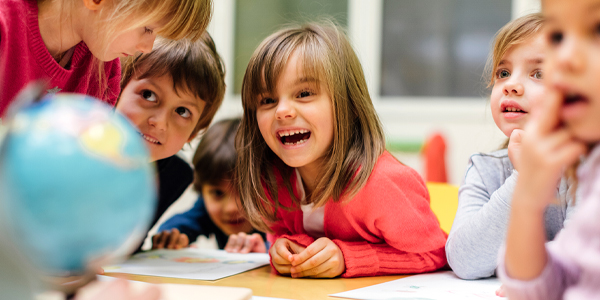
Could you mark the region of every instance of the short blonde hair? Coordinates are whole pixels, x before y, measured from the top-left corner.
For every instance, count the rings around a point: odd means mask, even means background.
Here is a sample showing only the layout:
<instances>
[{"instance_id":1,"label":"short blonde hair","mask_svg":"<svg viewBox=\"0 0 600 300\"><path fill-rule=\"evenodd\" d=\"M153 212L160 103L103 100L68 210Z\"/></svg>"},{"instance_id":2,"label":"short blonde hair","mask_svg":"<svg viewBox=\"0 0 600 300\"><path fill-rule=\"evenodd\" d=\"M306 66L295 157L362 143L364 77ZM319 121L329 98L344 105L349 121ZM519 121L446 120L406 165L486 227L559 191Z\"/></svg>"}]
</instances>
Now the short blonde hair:
<instances>
[{"instance_id":1,"label":"short blonde hair","mask_svg":"<svg viewBox=\"0 0 600 300\"><path fill-rule=\"evenodd\" d=\"M281 30L266 38L260 45L251 58L244 77L242 89L243 118L237 137L238 160L236 166L236 178L241 200L249 219L256 228L269 230L266 222L276 221L275 213L278 206L276 171L283 177L285 186L295 202L300 202L293 194L290 179L293 169L285 164L267 145L259 130L256 118L256 112L260 94L264 92L274 92L278 80L288 60L293 53L298 53L302 61L304 76L314 78L324 86L332 101L334 130L332 145L327 154L326 163L318 177L315 190L306 199L317 207L323 206L331 197L335 201L352 198L366 183L379 157L385 149L385 139L381 125L369 95L361 65L347 38L340 28L330 21L321 23L313 23ZM268 199L263 184L274 201L274 206Z\"/></svg>"},{"instance_id":2,"label":"short blonde hair","mask_svg":"<svg viewBox=\"0 0 600 300\"><path fill-rule=\"evenodd\" d=\"M172 78L175 91L185 91L204 101L205 105L198 122L189 138L193 138L199 131L208 127L221 104L225 93L225 83L224 79L225 73L224 65L216 49L214 42L208 32L204 32L199 40L193 41L189 39L173 40L158 38L155 42L153 51L136 57L127 57L122 64L121 91L133 78L138 79L168 75Z\"/></svg>"},{"instance_id":3,"label":"short blonde hair","mask_svg":"<svg viewBox=\"0 0 600 300\"><path fill-rule=\"evenodd\" d=\"M542 13L532 13L516 19L508 23L497 32L494 42L493 47L487 62L485 70L486 77L489 76L488 81L488 87L494 86L495 80L495 74L502 59L508 50L514 46L522 43L541 31L544 19Z\"/></svg>"}]
</instances>

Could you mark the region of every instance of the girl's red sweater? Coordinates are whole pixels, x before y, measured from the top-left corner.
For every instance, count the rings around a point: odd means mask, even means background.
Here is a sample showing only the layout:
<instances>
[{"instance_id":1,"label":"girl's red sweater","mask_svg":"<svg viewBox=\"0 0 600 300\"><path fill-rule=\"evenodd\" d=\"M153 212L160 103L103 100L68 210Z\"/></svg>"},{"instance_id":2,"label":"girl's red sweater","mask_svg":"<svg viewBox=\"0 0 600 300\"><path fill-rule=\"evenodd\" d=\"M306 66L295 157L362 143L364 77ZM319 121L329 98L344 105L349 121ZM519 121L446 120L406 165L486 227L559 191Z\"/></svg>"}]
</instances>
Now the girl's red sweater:
<instances>
[{"instance_id":1,"label":"girl's red sweater","mask_svg":"<svg viewBox=\"0 0 600 300\"><path fill-rule=\"evenodd\" d=\"M350 200L343 199L336 202L331 200L325 205L324 220L324 228L325 236L333 241L343 252L346 269L341 277L355 277L400 274L410 274L427 272L439 269L446 265L445 244L447 236L442 230L436 217L430 207L429 193L422 178L415 170L402 164L386 151L380 157L365 186ZM303 214L298 204L294 204L290 195L283 183L283 179L278 175L278 200L283 207L294 207L290 212L280 206L277 212L278 221L270 225L275 238L286 238L293 242L306 247L315 240L305 232L303 224ZM294 171L291 179L292 183L298 182ZM296 185L292 185L297 196Z\"/></svg>"}]
</instances>

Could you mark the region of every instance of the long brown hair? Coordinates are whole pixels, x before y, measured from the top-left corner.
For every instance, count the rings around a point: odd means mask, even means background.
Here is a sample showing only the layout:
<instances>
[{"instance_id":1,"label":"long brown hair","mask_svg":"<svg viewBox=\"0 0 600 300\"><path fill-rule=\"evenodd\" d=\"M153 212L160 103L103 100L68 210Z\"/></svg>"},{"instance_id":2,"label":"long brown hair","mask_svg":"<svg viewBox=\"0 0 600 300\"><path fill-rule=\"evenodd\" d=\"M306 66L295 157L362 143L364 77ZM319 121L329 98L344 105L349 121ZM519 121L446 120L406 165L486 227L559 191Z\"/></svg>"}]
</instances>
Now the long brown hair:
<instances>
[{"instance_id":1,"label":"long brown hair","mask_svg":"<svg viewBox=\"0 0 600 300\"><path fill-rule=\"evenodd\" d=\"M238 186L243 206L254 227L268 230L266 222L276 221L275 211L278 209L276 171L282 176L287 190L296 204L300 201L293 193L290 179L293 169L282 162L267 145L258 128L256 113L260 94L265 91L273 93L280 75L292 53L298 53L302 61L304 75L315 79L323 84L332 101L334 130L332 146L326 156L325 163L318 177L316 187L306 200L318 207L323 206L331 197L335 201L350 199L365 185L376 162L385 149L385 139L381 125L370 98L361 65L346 36L339 27L330 21L318 23L311 23L281 30L266 38L260 45L251 58L244 77L242 89L243 116L236 142L238 157L236 168ZM267 194L275 201L274 206L268 199Z\"/></svg>"}]
</instances>

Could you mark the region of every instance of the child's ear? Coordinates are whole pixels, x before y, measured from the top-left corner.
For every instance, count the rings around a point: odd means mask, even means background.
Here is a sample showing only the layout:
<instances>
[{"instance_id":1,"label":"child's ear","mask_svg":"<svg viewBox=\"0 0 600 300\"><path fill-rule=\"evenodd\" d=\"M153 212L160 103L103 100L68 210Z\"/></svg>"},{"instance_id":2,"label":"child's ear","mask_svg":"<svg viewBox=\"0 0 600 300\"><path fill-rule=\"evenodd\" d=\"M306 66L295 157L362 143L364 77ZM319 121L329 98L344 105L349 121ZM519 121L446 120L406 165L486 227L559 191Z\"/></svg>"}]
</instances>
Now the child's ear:
<instances>
[{"instance_id":1,"label":"child's ear","mask_svg":"<svg viewBox=\"0 0 600 300\"><path fill-rule=\"evenodd\" d=\"M96 11L100 9L106 2L106 0L83 0L83 3L85 7L92 11Z\"/></svg>"}]
</instances>

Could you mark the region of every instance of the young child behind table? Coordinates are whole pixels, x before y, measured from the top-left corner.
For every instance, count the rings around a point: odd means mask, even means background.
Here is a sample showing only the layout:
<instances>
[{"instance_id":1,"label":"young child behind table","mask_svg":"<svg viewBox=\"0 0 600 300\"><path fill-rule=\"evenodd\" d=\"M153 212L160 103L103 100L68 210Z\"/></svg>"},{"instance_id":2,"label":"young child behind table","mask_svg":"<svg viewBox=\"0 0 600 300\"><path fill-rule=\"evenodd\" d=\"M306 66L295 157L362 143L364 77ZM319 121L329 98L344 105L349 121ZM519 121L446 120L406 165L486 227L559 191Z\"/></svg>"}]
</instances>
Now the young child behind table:
<instances>
[{"instance_id":1,"label":"young child behind table","mask_svg":"<svg viewBox=\"0 0 600 300\"><path fill-rule=\"evenodd\" d=\"M203 136L194 156L193 161L195 172L194 188L200 195L193 208L181 214L176 215L163 223L158 230L159 233L152 237L153 249L159 249L163 248L176 249L187 247L190 241L194 241L200 234L207 237L211 234L215 235L219 249L224 249L230 252L266 252L263 235L255 232L252 226L243 215L238 192L233 183L234 168L237 157L235 146L235 136L240 124L240 119L231 119L217 122L209 128Z\"/></svg>"},{"instance_id":2,"label":"young child behind table","mask_svg":"<svg viewBox=\"0 0 600 300\"><path fill-rule=\"evenodd\" d=\"M547 47L544 68L546 76L545 81L548 90L543 101L535 104L534 112L522 138L519 174L514 193L507 236L505 256L501 255L498 271L510 299L600 299L600 246L600 146L600 60L600 29L600 0L574 0L568 1L544 0L542 7L546 19L544 35ZM546 206L554 202L556 183L566 168L580 162L580 156L586 152L587 156L577 169L578 187L578 206L569 223L558 235L553 243L545 244L544 213Z\"/></svg>"},{"instance_id":3,"label":"young child behind table","mask_svg":"<svg viewBox=\"0 0 600 300\"><path fill-rule=\"evenodd\" d=\"M512 21L500 29L496 37L490 59L489 74L491 75L489 84L492 88L490 105L493 118L498 127L509 139L503 149L490 153L479 153L471 156L465 177L459 191L459 204L456 216L446 244L446 253L449 265L458 276L467 280L493 276L497 266L497 253L505 239L507 230L512 196L518 176L519 153L519 141L522 130L530 116L533 102L544 100L546 90L542 76L542 65L545 58L544 49L544 36L542 32L543 18L541 14L530 14ZM556 234L561 230L566 219L570 216L574 206L573 196L574 192L567 179L563 177L557 188L558 203L549 206L545 212L546 240L553 240Z\"/></svg>"},{"instance_id":4,"label":"young child behind table","mask_svg":"<svg viewBox=\"0 0 600 300\"><path fill-rule=\"evenodd\" d=\"M0 118L16 95L25 85L34 80L46 80L49 93L64 92L77 92L97 97L114 106L119 94L120 69L119 58L133 55L137 52L150 53L156 34L173 39L188 38L197 39L205 29L210 21L212 1L207 0L22 0L0 0Z\"/></svg>"},{"instance_id":5,"label":"young child behind table","mask_svg":"<svg viewBox=\"0 0 600 300\"><path fill-rule=\"evenodd\" d=\"M186 39L177 41L158 38L152 52L136 57L128 57L123 65L122 91L116 106L117 111L123 113L138 128L148 147L152 161L156 161L159 178L159 197L157 209L151 225L155 224L160 217L172 203L176 201L193 180L193 172L187 163L175 155L183 146L194 138L198 132L208 127L223 99L225 90L224 75L224 68L213 41L206 31L196 42Z\"/></svg>"},{"instance_id":6,"label":"young child behind table","mask_svg":"<svg viewBox=\"0 0 600 300\"><path fill-rule=\"evenodd\" d=\"M236 166L239 190L244 208L255 227L272 231L275 241L269 251L274 269L281 274L296 277L350 277L427 272L441 268L446 264L444 245L446 237L429 205L429 194L421 177L412 169L403 165L385 150L383 130L370 98L360 64L344 33L336 25L329 24L312 24L278 31L265 39L252 56L244 78L242 93L244 113L238 139L239 158Z\"/></svg>"}]
</instances>

